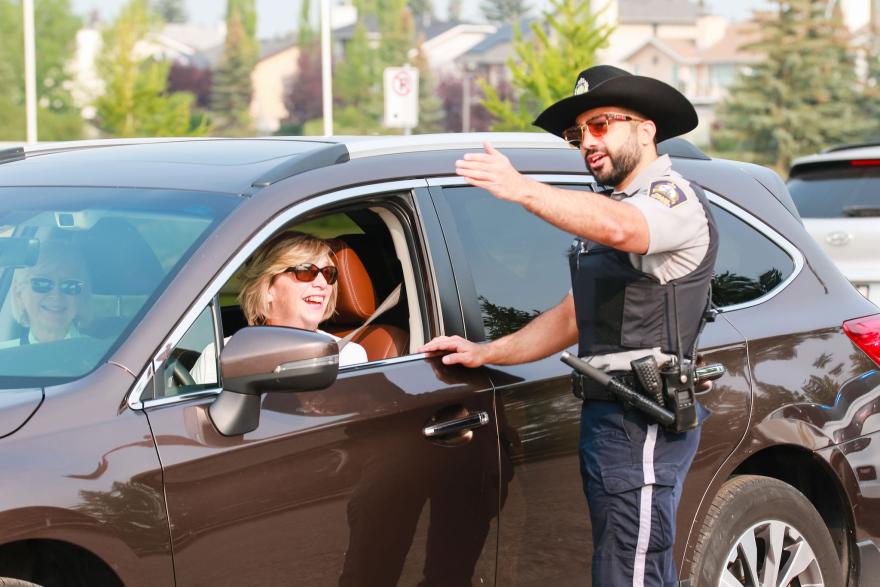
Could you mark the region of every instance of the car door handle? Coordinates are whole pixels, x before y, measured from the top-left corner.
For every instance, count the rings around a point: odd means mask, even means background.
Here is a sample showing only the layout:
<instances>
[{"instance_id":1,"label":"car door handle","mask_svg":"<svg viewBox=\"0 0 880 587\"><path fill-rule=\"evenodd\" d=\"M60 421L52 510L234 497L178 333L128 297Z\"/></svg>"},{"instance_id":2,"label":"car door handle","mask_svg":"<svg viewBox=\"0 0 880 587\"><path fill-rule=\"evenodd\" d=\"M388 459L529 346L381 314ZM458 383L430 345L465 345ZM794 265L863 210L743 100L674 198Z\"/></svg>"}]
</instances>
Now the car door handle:
<instances>
[{"instance_id":1,"label":"car door handle","mask_svg":"<svg viewBox=\"0 0 880 587\"><path fill-rule=\"evenodd\" d=\"M435 438L464 430L468 430L484 426L489 422L489 414L483 411L479 411L470 414L464 417L430 425L423 428L423 433L426 438Z\"/></svg>"}]
</instances>

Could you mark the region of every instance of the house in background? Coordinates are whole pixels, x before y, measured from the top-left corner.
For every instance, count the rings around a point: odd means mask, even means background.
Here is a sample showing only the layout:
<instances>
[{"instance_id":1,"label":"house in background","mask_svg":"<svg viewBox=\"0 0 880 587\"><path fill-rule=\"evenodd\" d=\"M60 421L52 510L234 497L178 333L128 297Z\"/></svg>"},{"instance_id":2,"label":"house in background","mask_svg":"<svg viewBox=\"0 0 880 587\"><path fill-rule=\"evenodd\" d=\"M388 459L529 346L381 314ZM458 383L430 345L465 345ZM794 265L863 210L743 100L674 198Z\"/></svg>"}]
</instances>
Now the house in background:
<instances>
[{"instance_id":1,"label":"house in background","mask_svg":"<svg viewBox=\"0 0 880 587\"><path fill-rule=\"evenodd\" d=\"M697 110L700 122L698 127L687 136L698 144L708 144L710 131L715 120L716 105L725 97L738 72L761 59L761 54L746 48L758 39L759 30L754 22L734 23L727 27L722 37L708 47L699 48L694 39L650 37L623 58L622 67L635 74L649 76L663 81L677 88L691 100Z\"/></svg>"},{"instance_id":2,"label":"house in background","mask_svg":"<svg viewBox=\"0 0 880 587\"><path fill-rule=\"evenodd\" d=\"M297 36L292 34L281 38L260 42L260 57L251 75L253 91L250 107L251 120L258 134L272 134L280 128L282 121L288 118L289 113L285 105L285 95L298 70L298 63L300 51L297 41Z\"/></svg>"},{"instance_id":3,"label":"house in background","mask_svg":"<svg viewBox=\"0 0 880 587\"><path fill-rule=\"evenodd\" d=\"M458 69L456 60L490 35L496 32L495 25L470 23L455 20L443 21L434 19L415 22L415 38L421 41L430 69L438 76ZM344 58L346 45L353 39L356 25L352 24L333 31L334 57L338 59ZM378 20L370 15L361 21L366 30L368 40L375 45L379 43ZM409 60L414 60L416 56L416 48L409 51Z\"/></svg>"}]
</instances>

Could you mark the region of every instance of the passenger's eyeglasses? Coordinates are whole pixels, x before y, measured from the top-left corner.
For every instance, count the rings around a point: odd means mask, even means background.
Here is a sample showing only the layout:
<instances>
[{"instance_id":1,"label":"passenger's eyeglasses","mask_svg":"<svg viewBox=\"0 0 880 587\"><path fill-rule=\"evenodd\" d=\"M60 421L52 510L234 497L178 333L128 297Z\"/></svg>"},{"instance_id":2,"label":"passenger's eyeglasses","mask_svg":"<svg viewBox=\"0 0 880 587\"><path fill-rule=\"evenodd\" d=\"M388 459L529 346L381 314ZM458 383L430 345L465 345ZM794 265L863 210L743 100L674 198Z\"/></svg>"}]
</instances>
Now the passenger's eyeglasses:
<instances>
[{"instance_id":1,"label":"passenger's eyeglasses","mask_svg":"<svg viewBox=\"0 0 880 587\"><path fill-rule=\"evenodd\" d=\"M81 294L85 285L83 281L72 279L62 280L57 282L59 292L68 296L77 296ZM40 294L46 294L52 291L55 287L56 281L52 279L43 277L35 277L30 279L30 285L32 292Z\"/></svg>"},{"instance_id":2,"label":"passenger's eyeglasses","mask_svg":"<svg viewBox=\"0 0 880 587\"><path fill-rule=\"evenodd\" d=\"M602 113L586 121L582 124L571 127L563 131L563 139L575 148L579 148L583 140L584 133L587 129L593 137L601 137L607 134L610 122L615 121L622 121L641 122L645 120L618 113Z\"/></svg>"},{"instance_id":3,"label":"passenger's eyeglasses","mask_svg":"<svg viewBox=\"0 0 880 587\"><path fill-rule=\"evenodd\" d=\"M319 267L311 263L301 264L287 268L284 272L293 274L298 281L307 282L315 281L319 273L322 274L329 285L333 284L337 281L338 275L338 271L336 267L332 266Z\"/></svg>"}]
</instances>

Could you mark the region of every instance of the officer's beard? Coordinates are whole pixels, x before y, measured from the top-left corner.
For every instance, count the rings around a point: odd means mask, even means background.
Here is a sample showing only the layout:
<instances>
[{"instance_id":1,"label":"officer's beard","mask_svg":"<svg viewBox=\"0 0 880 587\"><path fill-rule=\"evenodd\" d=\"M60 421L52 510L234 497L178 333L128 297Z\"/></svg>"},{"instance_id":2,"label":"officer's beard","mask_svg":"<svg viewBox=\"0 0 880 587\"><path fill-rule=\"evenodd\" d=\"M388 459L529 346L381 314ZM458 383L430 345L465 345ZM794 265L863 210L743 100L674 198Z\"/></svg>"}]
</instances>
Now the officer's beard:
<instances>
[{"instance_id":1,"label":"officer's beard","mask_svg":"<svg viewBox=\"0 0 880 587\"><path fill-rule=\"evenodd\" d=\"M598 182L607 186L618 186L634 171L640 162L642 154L638 142L636 133L631 129L627 140L616 152L609 149L588 149L584 155L587 167ZM604 153L611 164L610 169L603 171L594 171L588 162L589 156L599 152Z\"/></svg>"}]
</instances>

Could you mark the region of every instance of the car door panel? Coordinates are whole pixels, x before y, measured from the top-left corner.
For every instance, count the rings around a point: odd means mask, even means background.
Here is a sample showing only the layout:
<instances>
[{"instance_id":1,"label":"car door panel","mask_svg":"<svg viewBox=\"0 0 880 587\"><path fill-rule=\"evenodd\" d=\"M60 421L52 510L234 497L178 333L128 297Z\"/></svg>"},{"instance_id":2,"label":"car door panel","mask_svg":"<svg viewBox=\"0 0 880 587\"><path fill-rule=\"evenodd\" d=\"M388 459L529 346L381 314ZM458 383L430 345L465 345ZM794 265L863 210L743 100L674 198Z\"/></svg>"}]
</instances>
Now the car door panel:
<instances>
[{"instance_id":1,"label":"car door panel","mask_svg":"<svg viewBox=\"0 0 880 587\"><path fill-rule=\"evenodd\" d=\"M489 527L497 511L497 446L494 416L487 425L473 430L470 439L453 446L425 438L422 428L440 412L494 414L491 388L484 373L463 369L437 369L437 359L415 359L368 366L343 372L335 384L326 390L304 393L276 393L265 395L258 429L241 437L223 437L215 430L207 414L208 399L149 410L149 417L163 465L178 582L189 585L296 583L305 585L388 584L399 574L399 584L416 584L424 573L446 580L450 571L473 572L474 582L493 584L495 529ZM440 563L445 560L463 561L454 570Z\"/></svg>"}]
</instances>

